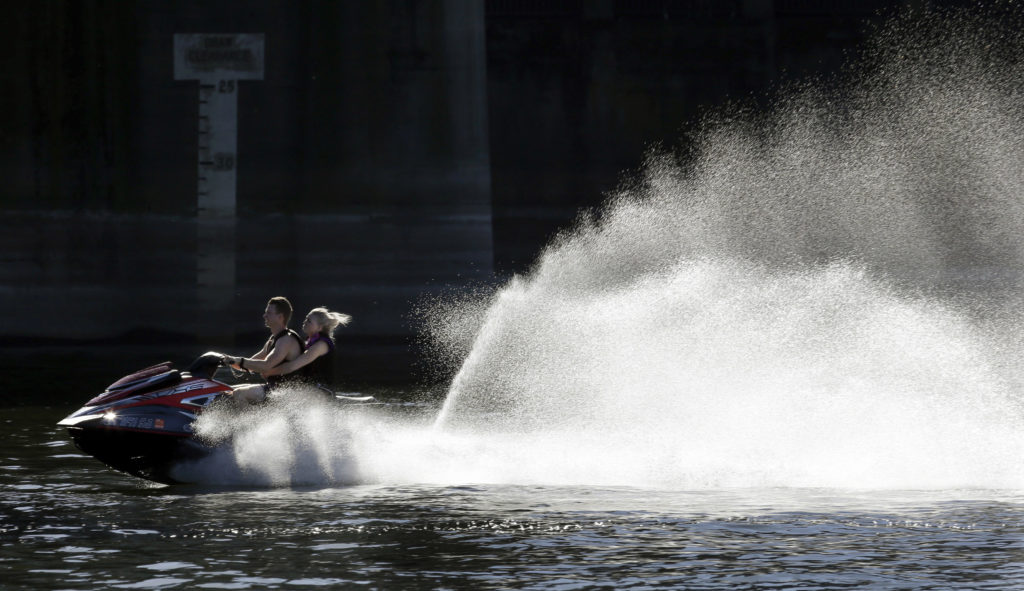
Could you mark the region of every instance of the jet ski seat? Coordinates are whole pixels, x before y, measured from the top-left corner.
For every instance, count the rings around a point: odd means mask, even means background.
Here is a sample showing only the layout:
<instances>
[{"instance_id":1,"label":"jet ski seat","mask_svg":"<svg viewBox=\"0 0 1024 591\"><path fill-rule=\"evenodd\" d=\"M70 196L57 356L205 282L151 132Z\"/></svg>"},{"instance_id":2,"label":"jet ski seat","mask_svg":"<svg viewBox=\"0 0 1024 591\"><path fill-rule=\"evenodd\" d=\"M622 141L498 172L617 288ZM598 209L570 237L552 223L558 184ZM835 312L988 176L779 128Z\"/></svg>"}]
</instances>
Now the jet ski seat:
<instances>
[{"instance_id":1,"label":"jet ski seat","mask_svg":"<svg viewBox=\"0 0 1024 591\"><path fill-rule=\"evenodd\" d=\"M127 397L150 391L154 391L175 385L182 380L182 373L174 368L168 371L140 379L136 381L129 382L114 390L108 390L88 402L87 406L106 403Z\"/></svg>"}]
</instances>

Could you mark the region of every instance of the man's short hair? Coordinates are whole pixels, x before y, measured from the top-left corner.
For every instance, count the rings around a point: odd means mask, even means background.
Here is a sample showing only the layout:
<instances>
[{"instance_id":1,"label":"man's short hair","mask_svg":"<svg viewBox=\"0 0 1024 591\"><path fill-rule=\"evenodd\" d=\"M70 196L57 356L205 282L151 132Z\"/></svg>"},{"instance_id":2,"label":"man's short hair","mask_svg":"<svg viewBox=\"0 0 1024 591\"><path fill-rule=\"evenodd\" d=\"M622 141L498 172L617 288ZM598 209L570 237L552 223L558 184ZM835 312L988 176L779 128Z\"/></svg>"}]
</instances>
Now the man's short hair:
<instances>
[{"instance_id":1,"label":"man's short hair","mask_svg":"<svg viewBox=\"0 0 1024 591\"><path fill-rule=\"evenodd\" d=\"M280 296L270 298L268 304L273 306L277 313L283 314L285 318L285 325L288 325L293 312L293 307L287 298Z\"/></svg>"}]
</instances>

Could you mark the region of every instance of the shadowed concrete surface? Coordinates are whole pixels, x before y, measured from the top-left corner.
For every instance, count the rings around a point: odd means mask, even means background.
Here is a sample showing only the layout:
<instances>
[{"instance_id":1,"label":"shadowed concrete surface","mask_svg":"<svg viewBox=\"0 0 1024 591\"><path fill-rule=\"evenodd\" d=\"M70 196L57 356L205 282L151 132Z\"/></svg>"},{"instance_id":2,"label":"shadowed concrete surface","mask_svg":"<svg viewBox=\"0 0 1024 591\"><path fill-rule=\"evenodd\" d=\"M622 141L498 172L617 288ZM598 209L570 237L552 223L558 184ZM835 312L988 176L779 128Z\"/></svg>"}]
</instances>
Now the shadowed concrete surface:
<instances>
[{"instance_id":1,"label":"shadowed concrete surface","mask_svg":"<svg viewBox=\"0 0 1024 591\"><path fill-rule=\"evenodd\" d=\"M654 144L682 142L699 114L730 100L756 99L785 81L837 71L874 21L913 2L795 0L399 1L345 3L257 1L253 2L29 2L12 9L3 29L6 91L0 102L3 131L0 147L0 300L4 364L27 384L54 364L92 377L99 388L127 371L167 358L184 362L206 348L251 354L265 339L260 317L267 298L284 294L295 304L297 317L319 304L354 315L353 325L340 331L339 375L353 382L410 380L428 365L415 348L412 312L422 299L445 288L500 281L529 267L544 244L586 208L597 207ZM264 78L237 81L236 208L231 216L203 218L196 153L203 127L198 82L174 79L173 35L184 34L264 34Z\"/></svg>"}]
</instances>

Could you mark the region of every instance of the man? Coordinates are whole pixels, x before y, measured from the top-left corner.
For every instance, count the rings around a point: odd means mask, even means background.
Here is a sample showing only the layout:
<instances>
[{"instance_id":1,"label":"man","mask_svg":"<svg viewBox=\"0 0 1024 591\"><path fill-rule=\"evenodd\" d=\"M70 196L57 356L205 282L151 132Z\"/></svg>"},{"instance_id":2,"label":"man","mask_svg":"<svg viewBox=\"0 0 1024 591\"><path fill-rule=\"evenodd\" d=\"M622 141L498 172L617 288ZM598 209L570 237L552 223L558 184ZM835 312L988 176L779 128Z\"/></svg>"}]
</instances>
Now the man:
<instances>
[{"instance_id":1,"label":"man","mask_svg":"<svg viewBox=\"0 0 1024 591\"><path fill-rule=\"evenodd\" d=\"M263 316L265 324L272 334L261 350L250 358L261 361L261 367L275 367L293 360L300 356L303 351L302 340L296 332L288 328L294 308L285 297L273 297L268 302ZM286 375L273 375L267 377L267 386L259 385L249 385L239 386L234 389L234 396L238 403L256 403L265 399L268 391L288 379ZM233 365L242 369L246 369L241 358L235 358Z\"/></svg>"}]
</instances>

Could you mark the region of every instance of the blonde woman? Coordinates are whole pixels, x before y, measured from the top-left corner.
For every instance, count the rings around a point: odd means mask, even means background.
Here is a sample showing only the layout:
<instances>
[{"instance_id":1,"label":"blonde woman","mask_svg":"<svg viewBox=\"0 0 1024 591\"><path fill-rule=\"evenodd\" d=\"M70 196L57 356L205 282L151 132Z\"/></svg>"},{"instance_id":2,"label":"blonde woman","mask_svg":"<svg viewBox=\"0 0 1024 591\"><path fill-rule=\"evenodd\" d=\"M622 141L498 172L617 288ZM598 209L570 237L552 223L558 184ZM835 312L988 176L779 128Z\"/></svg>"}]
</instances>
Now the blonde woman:
<instances>
[{"instance_id":1,"label":"blonde woman","mask_svg":"<svg viewBox=\"0 0 1024 591\"><path fill-rule=\"evenodd\" d=\"M239 368L257 372L269 380L281 379L277 376L286 376L288 382L303 381L332 392L333 378L333 354L335 349L334 332L341 325L347 326L351 320L351 316L330 310L324 307L316 307L308 313L302 325L302 331L307 337L303 353L294 359L277 365L271 365L259 359L241 358L234 358L232 365ZM267 394L264 387L263 397Z\"/></svg>"}]
</instances>

